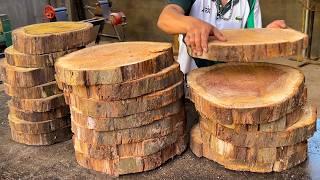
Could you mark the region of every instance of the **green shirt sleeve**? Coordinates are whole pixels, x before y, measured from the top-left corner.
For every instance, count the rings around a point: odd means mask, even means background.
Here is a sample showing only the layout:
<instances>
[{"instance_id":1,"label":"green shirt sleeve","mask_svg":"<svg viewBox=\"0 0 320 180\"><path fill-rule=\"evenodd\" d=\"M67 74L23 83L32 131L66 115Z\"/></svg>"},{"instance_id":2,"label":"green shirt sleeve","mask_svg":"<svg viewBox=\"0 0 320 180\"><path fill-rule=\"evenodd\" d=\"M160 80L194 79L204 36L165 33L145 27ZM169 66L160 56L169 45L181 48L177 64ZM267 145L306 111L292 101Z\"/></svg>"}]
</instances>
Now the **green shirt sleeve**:
<instances>
[{"instance_id":1,"label":"green shirt sleeve","mask_svg":"<svg viewBox=\"0 0 320 180\"><path fill-rule=\"evenodd\" d=\"M181 7L181 9L182 7L186 15L189 15L190 11L192 6L195 1L196 0L168 0L168 4L175 4Z\"/></svg>"}]
</instances>

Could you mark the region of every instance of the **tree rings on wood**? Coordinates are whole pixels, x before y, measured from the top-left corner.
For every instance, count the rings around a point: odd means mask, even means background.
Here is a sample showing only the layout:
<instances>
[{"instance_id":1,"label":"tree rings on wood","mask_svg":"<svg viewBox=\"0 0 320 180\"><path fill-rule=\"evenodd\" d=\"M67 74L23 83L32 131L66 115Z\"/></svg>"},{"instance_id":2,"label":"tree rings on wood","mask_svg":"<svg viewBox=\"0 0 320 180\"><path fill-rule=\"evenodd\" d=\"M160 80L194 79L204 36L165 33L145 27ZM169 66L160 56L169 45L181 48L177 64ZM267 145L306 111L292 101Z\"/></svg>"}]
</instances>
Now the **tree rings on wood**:
<instances>
[{"instance_id":1,"label":"tree rings on wood","mask_svg":"<svg viewBox=\"0 0 320 180\"><path fill-rule=\"evenodd\" d=\"M122 43L117 43L94 46L77 51L58 59L55 65L57 75L57 81L60 81L68 85L87 85L85 86L104 84L115 84L142 78L148 75L156 73L167 67L171 66L174 62L171 44L167 43L141 42L124 42Z\"/></svg>"},{"instance_id":2,"label":"tree rings on wood","mask_svg":"<svg viewBox=\"0 0 320 180\"><path fill-rule=\"evenodd\" d=\"M304 76L301 71L291 67L280 65L265 63L226 63L204 68L197 69L191 72L188 76L188 82L191 98L195 104L197 110L207 117L213 118L219 120L219 123L228 125L235 124L260 124L275 121L287 114L304 105L306 101L306 91L304 85Z\"/></svg>"},{"instance_id":3,"label":"tree rings on wood","mask_svg":"<svg viewBox=\"0 0 320 180\"><path fill-rule=\"evenodd\" d=\"M60 87L69 94L72 93L80 97L85 98L90 98L100 100L106 100L110 101L119 100L123 100L137 97L151 93L162 90L166 88L175 84L183 79L183 75L179 67L179 63L174 63L173 65L166 68L157 73L148 75L142 78L138 79L117 84L104 85L82 86L71 86L64 84Z\"/></svg>"},{"instance_id":4,"label":"tree rings on wood","mask_svg":"<svg viewBox=\"0 0 320 180\"><path fill-rule=\"evenodd\" d=\"M193 57L209 60L215 61L242 62L247 62L273 58L285 57L302 54L303 49L307 48L308 39L307 35L292 29L279 29L261 28L259 29L248 29L226 30L222 30L222 32L227 39L226 42L215 40L210 40L208 46L208 53L204 52L201 56L199 56L189 48L188 49L189 54Z\"/></svg>"},{"instance_id":5,"label":"tree rings on wood","mask_svg":"<svg viewBox=\"0 0 320 180\"><path fill-rule=\"evenodd\" d=\"M17 29L12 32L13 42L13 47L18 51L25 54L35 54L37 55L63 51L73 49L79 47L85 46L93 40L92 36L93 26L91 23L81 22L49 22L51 23L32 24L34 25L25 26Z\"/></svg>"}]
</instances>

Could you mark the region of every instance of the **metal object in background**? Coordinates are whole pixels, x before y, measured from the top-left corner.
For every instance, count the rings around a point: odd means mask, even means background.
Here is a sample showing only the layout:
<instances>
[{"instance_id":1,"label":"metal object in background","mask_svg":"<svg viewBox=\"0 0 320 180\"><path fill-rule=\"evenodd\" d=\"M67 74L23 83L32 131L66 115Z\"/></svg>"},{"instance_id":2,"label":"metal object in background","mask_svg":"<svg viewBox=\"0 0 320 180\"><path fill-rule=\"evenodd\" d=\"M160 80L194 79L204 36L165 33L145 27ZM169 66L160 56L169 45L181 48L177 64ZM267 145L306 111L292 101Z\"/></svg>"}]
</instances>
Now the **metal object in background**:
<instances>
[{"instance_id":1,"label":"metal object in background","mask_svg":"<svg viewBox=\"0 0 320 180\"><path fill-rule=\"evenodd\" d=\"M51 22L58 21L68 21L68 19L67 8L63 7L55 8L54 7L50 5L46 5L44 9L44 14L47 19Z\"/></svg>"},{"instance_id":2,"label":"metal object in background","mask_svg":"<svg viewBox=\"0 0 320 180\"><path fill-rule=\"evenodd\" d=\"M11 24L7 15L5 14L0 14L0 58L3 58L4 56L3 52L5 48L6 48L12 45L11 28Z\"/></svg>"}]
</instances>

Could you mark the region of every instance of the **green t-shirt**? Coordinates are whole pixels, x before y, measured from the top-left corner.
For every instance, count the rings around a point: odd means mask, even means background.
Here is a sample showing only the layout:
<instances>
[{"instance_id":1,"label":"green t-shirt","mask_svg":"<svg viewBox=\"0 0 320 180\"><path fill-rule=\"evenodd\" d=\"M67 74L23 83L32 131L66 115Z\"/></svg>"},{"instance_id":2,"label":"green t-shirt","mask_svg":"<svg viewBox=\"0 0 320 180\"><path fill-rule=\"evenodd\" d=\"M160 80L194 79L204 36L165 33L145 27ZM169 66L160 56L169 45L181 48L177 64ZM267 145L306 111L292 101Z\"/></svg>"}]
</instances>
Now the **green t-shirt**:
<instances>
[{"instance_id":1,"label":"green t-shirt","mask_svg":"<svg viewBox=\"0 0 320 180\"><path fill-rule=\"evenodd\" d=\"M176 4L180 6L182 8L183 8L184 11L187 16L189 14L192 7L192 6L196 0L168 0L168 3L171 4Z\"/></svg>"}]
</instances>

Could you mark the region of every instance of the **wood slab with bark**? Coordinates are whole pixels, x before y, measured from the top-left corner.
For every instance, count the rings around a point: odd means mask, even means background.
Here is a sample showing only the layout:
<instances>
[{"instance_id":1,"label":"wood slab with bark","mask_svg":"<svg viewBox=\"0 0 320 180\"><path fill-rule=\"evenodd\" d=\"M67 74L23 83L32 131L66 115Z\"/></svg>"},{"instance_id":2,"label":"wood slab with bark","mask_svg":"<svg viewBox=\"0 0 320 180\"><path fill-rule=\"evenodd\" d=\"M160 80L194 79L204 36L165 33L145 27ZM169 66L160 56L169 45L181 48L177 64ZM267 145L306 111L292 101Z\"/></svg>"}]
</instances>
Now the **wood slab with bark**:
<instances>
[{"instance_id":1,"label":"wood slab with bark","mask_svg":"<svg viewBox=\"0 0 320 180\"><path fill-rule=\"evenodd\" d=\"M308 37L307 35L292 29L281 29L262 28L258 29L252 29L222 30L222 32L227 39L226 42L219 41L213 39L209 40L208 49L208 53L204 52L201 56L198 56L189 46L188 50L189 54L193 57L209 60L215 61L238 62L250 62L260 60L273 58L286 57L296 55L300 55L305 48L307 48L308 41Z\"/></svg>"},{"instance_id":2,"label":"wood slab with bark","mask_svg":"<svg viewBox=\"0 0 320 180\"><path fill-rule=\"evenodd\" d=\"M304 84L305 78L303 74L300 70L287 66L283 65L264 63L227 63L194 70L188 75L188 82L191 99L195 103L196 109L207 117L219 120L219 123L228 125L235 124L261 124L276 121L283 117L284 115L293 111L298 107L303 106L306 102L306 92Z\"/></svg>"},{"instance_id":3,"label":"wood slab with bark","mask_svg":"<svg viewBox=\"0 0 320 180\"><path fill-rule=\"evenodd\" d=\"M37 55L57 52L64 51L72 49L79 47L85 46L94 40L92 34L93 30L93 26L91 23L81 22L51 22L49 23L43 23L30 25L22 27L17 29L12 32L13 44L14 49L22 53L27 54L33 54Z\"/></svg>"},{"instance_id":4,"label":"wood slab with bark","mask_svg":"<svg viewBox=\"0 0 320 180\"><path fill-rule=\"evenodd\" d=\"M174 62L172 48L171 44L167 43L143 42L125 42L121 43L116 43L94 46L77 51L58 59L55 65L57 74L57 80L69 85L83 85L87 86L105 84L115 84L138 79L159 72L165 68L171 66Z\"/></svg>"}]
</instances>

